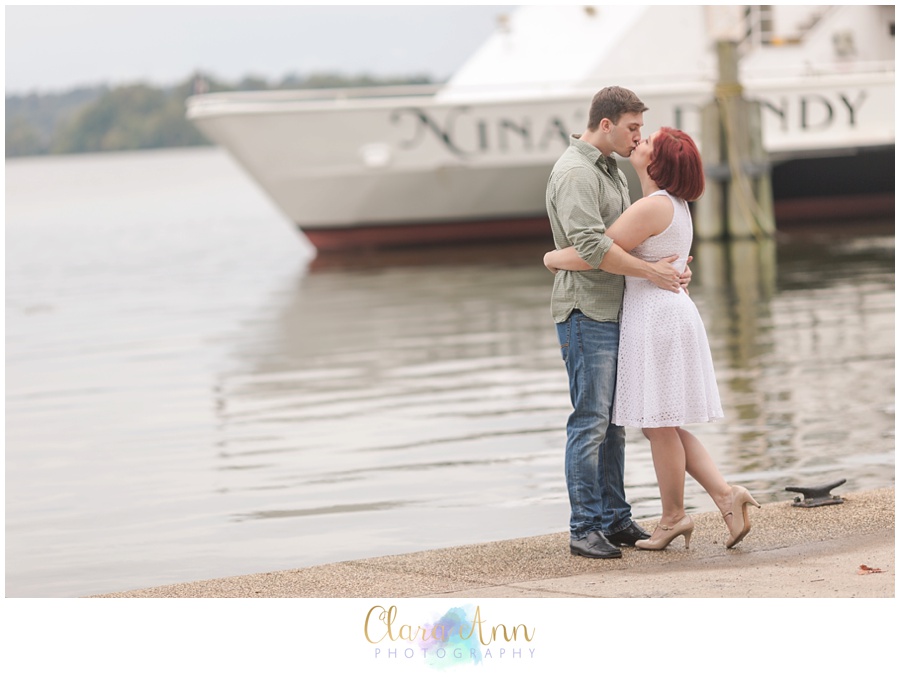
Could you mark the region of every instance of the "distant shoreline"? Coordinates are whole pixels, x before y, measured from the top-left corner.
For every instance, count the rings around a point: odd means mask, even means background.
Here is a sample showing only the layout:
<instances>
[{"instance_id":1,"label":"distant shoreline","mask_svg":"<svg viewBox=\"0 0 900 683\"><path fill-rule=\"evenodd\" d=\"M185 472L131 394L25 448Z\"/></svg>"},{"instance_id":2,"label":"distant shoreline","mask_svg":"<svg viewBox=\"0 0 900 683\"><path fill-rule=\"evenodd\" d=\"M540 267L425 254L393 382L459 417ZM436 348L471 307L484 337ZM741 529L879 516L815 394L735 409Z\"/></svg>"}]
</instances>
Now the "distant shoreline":
<instances>
[{"instance_id":1,"label":"distant shoreline","mask_svg":"<svg viewBox=\"0 0 900 683\"><path fill-rule=\"evenodd\" d=\"M98 84L48 92L6 93L6 159L15 157L200 146L212 144L185 117L184 103L191 95L208 92L369 87L406 84L435 84L430 77L420 74L391 77L380 77L323 72L304 76L292 75L277 81L248 76L235 83L224 82L206 74L193 74L182 81L168 86L157 86L141 81L121 85Z\"/></svg>"}]
</instances>

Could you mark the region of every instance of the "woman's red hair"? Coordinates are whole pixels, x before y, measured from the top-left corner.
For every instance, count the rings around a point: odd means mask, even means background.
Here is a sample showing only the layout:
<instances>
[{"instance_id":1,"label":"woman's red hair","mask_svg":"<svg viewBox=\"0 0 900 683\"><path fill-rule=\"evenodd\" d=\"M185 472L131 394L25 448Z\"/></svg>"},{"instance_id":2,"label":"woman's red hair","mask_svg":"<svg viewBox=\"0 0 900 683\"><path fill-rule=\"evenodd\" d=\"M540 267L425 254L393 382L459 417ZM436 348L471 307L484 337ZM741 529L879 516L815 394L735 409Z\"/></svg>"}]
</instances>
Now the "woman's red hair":
<instances>
[{"instance_id":1,"label":"woman's red hair","mask_svg":"<svg viewBox=\"0 0 900 683\"><path fill-rule=\"evenodd\" d=\"M664 126L653 139L653 149L647 171L651 179L662 189L679 198L689 201L695 201L704 193L705 181L700 153L691 137L683 131Z\"/></svg>"}]
</instances>

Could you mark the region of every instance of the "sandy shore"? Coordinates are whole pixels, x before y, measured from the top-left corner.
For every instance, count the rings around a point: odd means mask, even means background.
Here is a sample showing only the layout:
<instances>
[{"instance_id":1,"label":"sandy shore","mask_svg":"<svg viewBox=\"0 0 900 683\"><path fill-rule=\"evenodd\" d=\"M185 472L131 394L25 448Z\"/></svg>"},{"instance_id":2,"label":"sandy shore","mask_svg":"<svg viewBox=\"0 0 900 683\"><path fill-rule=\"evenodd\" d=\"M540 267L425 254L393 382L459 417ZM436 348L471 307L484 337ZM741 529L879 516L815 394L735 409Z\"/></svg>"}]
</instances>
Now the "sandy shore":
<instances>
[{"instance_id":1,"label":"sandy shore","mask_svg":"<svg viewBox=\"0 0 900 683\"><path fill-rule=\"evenodd\" d=\"M683 539L678 539L663 553L626 548L621 559L599 561L570 555L567 532L555 534L331 564L307 568L200 581L96 596L118 598L356 598L385 597L404 598L447 597L520 598L641 597L764 597L768 598L895 597L894 548L895 544L894 487L872 491L846 493L836 490L845 503L814 508L794 508L790 502L768 504L752 510L753 530L736 549L726 550L724 525L717 513L694 514L695 527L690 550L684 550ZM642 520L652 530L657 520ZM863 565L881 572L860 572Z\"/></svg>"}]
</instances>

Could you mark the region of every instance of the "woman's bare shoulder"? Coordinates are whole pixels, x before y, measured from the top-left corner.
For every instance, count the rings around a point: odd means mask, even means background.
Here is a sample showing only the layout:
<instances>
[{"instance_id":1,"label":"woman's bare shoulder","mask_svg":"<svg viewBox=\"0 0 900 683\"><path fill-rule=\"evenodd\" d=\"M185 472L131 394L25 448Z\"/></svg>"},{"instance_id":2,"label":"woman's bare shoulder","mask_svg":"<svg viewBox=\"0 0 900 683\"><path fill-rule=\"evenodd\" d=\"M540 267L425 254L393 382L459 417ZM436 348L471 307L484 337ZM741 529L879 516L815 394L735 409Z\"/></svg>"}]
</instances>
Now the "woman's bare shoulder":
<instances>
[{"instance_id":1,"label":"woman's bare shoulder","mask_svg":"<svg viewBox=\"0 0 900 683\"><path fill-rule=\"evenodd\" d=\"M629 209L636 219L646 222L650 222L661 231L668 227L674 215L674 207L672 201L667 195L661 194L654 194L637 200Z\"/></svg>"},{"instance_id":2,"label":"woman's bare shoulder","mask_svg":"<svg viewBox=\"0 0 900 683\"><path fill-rule=\"evenodd\" d=\"M674 213L671 201L665 196L650 196L641 199L632 204L612 226L607 229L607 234L626 251L630 251L648 238L666 230L671 223Z\"/></svg>"}]
</instances>

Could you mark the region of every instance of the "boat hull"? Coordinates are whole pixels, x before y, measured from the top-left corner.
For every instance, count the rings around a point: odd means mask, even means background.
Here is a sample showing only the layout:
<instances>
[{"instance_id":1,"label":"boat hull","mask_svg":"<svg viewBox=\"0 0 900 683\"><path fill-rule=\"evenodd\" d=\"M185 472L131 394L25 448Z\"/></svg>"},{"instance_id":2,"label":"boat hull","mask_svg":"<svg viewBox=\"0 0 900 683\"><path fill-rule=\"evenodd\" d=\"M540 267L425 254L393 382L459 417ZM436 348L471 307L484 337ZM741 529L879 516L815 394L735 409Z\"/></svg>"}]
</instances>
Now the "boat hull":
<instances>
[{"instance_id":1,"label":"boat hull","mask_svg":"<svg viewBox=\"0 0 900 683\"><path fill-rule=\"evenodd\" d=\"M393 224L341 227L303 227L302 232L318 251L323 252L388 249L415 246L428 246L458 243L479 243L536 240L542 238L548 239L548 248L552 247L549 221L546 215L537 215L488 220L445 221L429 223Z\"/></svg>"}]
</instances>

